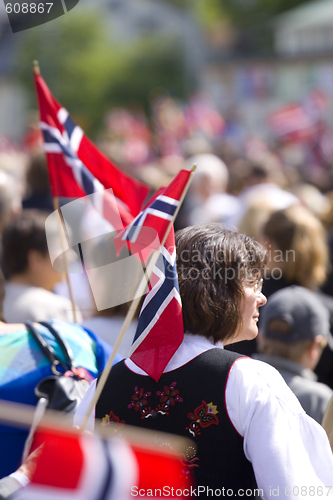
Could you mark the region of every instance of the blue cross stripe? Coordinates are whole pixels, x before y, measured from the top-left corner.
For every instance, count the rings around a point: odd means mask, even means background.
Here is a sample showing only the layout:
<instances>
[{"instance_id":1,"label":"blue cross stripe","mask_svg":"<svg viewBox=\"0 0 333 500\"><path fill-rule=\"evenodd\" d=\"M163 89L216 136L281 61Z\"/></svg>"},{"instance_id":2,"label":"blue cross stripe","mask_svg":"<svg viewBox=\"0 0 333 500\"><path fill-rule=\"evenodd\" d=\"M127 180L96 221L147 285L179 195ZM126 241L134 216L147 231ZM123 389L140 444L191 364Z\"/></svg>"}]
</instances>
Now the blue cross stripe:
<instances>
[{"instance_id":1,"label":"blue cross stripe","mask_svg":"<svg viewBox=\"0 0 333 500\"><path fill-rule=\"evenodd\" d=\"M95 193L96 191L94 183L95 178L94 177L86 168L81 168L81 176L84 192L88 195Z\"/></svg>"},{"instance_id":2,"label":"blue cross stripe","mask_svg":"<svg viewBox=\"0 0 333 500\"><path fill-rule=\"evenodd\" d=\"M62 143L54 136L47 130L43 130L43 134L45 143L49 144L53 144L55 143L60 146L61 149L64 155L70 158L75 159L78 157L72 151L69 145L65 145Z\"/></svg>"},{"instance_id":3,"label":"blue cross stripe","mask_svg":"<svg viewBox=\"0 0 333 500\"><path fill-rule=\"evenodd\" d=\"M126 236L126 240L130 242L134 236L134 234L137 229L137 227L141 225L140 222L143 216L144 212L141 212L136 218L128 227L128 231Z\"/></svg>"},{"instance_id":4,"label":"blue cross stripe","mask_svg":"<svg viewBox=\"0 0 333 500\"><path fill-rule=\"evenodd\" d=\"M167 202L160 200L156 200L147 208L157 210L162 213L165 213L171 216L173 215L177 207L177 206L171 204ZM138 226L141 226L141 220L145 212L144 211L136 217L132 222L128 228L126 238L127 241L132 241L132 239L135 235L135 232ZM153 214L157 217L158 217L158 214Z\"/></svg>"},{"instance_id":5,"label":"blue cross stripe","mask_svg":"<svg viewBox=\"0 0 333 500\"><path fill-rule=\"evenodd\" d=\"M154 296L149 302L145 308L141 310L138 324L133 343L136 341L151 322L155 316L162 303L171 292L175 288L179 294L179 289L177 272L176 261L173 266L168 262L163 255L163 259L165 279L162 285L158 291Z\"/></svg>"},{"instance_id":6,"label":"blue cross stripe","mask_svg":"<svg viewBox=\"0 0 333 500\"><path fill-rule=\"evenodd\" d=\"M91 173L79 159L76 154L72 152L70 146L65 146L59 142L59 140L55 137L47 130L43 130L44 139L46 143L53 144L55 143L60 146L63 154L69 158L80 161L81 186L87 195L92 194L96 192L96 188L94 183L95 177ZM75 123L70 120L70 124L74 124L74 128L71 130L73 131L75 127Z\"/></svg>"},{"instance_id":7,"label":"blue cross stripe","mask_svg":"<svg viewBox=\"0 0 333 500\"><path fill-rule=\"evenodd\" d=\"M66 130L69 137L70 139L74 130L77 126L70 117L69 114L63 125Z\"/></svg>"},{"instance_id":8,"label":"blue cross stripe","mask_svg":"<svg viewBox=\"0 0 333 500\"><path fill-rule=\"evenodd\" d=\"M165 201L160 200L156 199L149 208L152 208L161 212L172 216L174 213L177 207L176 205L173 205Z\"/></svg>"}]
</instances>

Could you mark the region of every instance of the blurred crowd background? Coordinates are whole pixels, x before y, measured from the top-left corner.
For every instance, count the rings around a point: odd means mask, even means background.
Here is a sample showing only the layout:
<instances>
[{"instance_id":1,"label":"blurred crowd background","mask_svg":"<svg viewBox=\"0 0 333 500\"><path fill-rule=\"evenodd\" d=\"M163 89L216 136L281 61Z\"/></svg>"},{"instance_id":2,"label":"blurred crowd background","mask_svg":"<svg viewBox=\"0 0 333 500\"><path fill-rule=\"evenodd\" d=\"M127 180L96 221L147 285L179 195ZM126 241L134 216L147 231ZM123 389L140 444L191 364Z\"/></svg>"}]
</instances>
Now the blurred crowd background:
<instances>
[{"instance_id":1,"label":"blurred crowd background","mask_svg":"<svg viewBox=\"0 0 333 500\"><path fill-rule=\"evenodd\" d=\"M170 181L185 164L198 163L196 175L176 222L176 230L193 223L222 222L265 243L272 257L270 271L280 268L286 284L297 284L333 296L333 282L330 276L330 249L333 241L333 0L304 1L300 0L97 0L80 0L77 7L58 19L26 31L12 33L4 7L0 4L0 233L22 209L34 208L52 211L53 207L38 121L37 105L32 76L32 61L38 59L43 76L52 93L103 152L121 169L148 184L153 192ZM293 250L297 266L283 266L284 257L274 263L274 252ZM333 315L333 298L326 303ZM288 211L295 205L301 207L300 211ZM274 218L275 211L286 211Z\"/></svg>"}]
</instances>

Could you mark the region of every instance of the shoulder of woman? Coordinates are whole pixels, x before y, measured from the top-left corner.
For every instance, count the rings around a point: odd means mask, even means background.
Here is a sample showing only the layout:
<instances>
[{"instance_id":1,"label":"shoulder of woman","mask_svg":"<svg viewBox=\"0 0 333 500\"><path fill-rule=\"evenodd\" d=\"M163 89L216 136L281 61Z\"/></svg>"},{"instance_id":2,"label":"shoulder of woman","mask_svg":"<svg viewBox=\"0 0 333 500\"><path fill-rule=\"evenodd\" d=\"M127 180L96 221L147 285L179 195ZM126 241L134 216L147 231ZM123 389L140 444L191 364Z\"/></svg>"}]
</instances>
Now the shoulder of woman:
<instances>
[{"instance_id":1,"label":"shoulder of woman","mask_svg":"<svg viewBox=\"0 0 333 500\"><path fill-rule=\"evenodd\" d=\"M287 408L290 412L298 414L304 412L297 398L288 386L279 372L272 366L264 362L250 358L239 358L233 365L229 375L228 384L230 393L234 386L242 397L246 396L247 400L255 401L258 404L265 404L273 401Z\"/></svg>"}]
</instances>

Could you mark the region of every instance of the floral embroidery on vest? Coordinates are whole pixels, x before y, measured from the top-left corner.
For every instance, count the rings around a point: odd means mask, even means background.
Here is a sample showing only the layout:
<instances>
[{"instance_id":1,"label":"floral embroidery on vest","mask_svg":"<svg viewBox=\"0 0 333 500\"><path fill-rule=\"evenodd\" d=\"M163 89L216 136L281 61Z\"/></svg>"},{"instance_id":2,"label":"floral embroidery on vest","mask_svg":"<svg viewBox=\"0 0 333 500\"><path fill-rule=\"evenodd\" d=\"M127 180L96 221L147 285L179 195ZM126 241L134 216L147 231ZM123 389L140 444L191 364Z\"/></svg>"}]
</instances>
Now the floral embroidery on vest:
<instances>
[{"instance_id":1,"label":"floral embroidery on vest","mask_svg":"<svg viewBox=\"0 0 333 500\"><path fill-rule=\"evenodd\" d=\"M142 420L143 418L147 418L152 415L152 411L151 408L147 406L148 404L148 397L151 396L151 392L147 392L145 393L143 388L142 387L139 391L137 385L134 390L136 394L132 395L132 400L128 407L130 409L134 407L135 411L140 411L141 416Z\"/></svg>"},{"instance_id":2,"label":"floral embroidery on vest","mask_svg":"<svg viewBox=\"0 0 333 500\"><path fill-rule=\"evenodd\" d=\"M125 423L125 422L126 421L122 420L111 411L109 415L105 415L105 417L103 418L101 423L102 427L110 427L114 428L112 430L117 434L121 435L119 431Z\"/></svg>"},{"instance_id":3,"label":"floral embroidery on vest","mask_svg":"<svg viewBox=\"0 0 333 500\"><path fill-rule=\"evenodd\" d=\"M194 437L201 434L201 429L209 427L211 425L218 425L219 423L218 417L215 415L218 413L217 408L212 402L208 404L204 401L202 401L202 404L195 409L193 413L188 413L187 417L192 421L186 428Z\"/></svg>"},{"instance_id":4,"label":"floral embroidery on vest","mask_svg":"<svg viewBox=\"0 0 333 500\"><path fill-rule=\"evenodd\" d=\"M191 446L190 446L186 449L185 454L181 454L181 461L184 468L182 471L186 478L191 479L192 481L191 473L191 469L199 467L198 463L199 459L200 458L196 457L197 451L195 447Z\"/></svg>"},{"instance_id":5,"label":"floral embroidery on vest","mask_svg":"<svg viewBox=\"0 0 333 500\"><path fill-rule=\"evenodd\" d=\"M157 412L163 415L169 415L168 411L171 406L175 406L176 402L183 402L183 399L179 395L180 391L176 388L175 390L176 382L173 382L169 387L165 386L163 391L157 391L156 395L160 396L160 403L156 409Z\"/></svg>"}]
</instances>

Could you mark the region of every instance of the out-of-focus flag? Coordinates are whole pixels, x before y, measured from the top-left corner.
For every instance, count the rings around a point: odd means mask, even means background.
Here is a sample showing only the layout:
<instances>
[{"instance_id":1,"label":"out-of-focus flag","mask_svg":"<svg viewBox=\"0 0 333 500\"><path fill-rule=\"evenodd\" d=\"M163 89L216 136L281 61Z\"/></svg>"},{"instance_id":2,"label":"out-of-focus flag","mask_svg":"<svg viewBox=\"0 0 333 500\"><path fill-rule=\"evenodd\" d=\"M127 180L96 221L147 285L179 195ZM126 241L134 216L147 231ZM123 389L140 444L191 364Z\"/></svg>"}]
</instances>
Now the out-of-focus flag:
<instances>
[{"instance_id":1,"label":"out-of-focus flag","mask_svg":"<svg viewBox=\"0 0 333 500\"><path fill-rule=\"evenodd\" d=\"M36 468L30 484L20 492L20 499L27 500L128 500L134 496L142 498L157 498L170 495L172 490L178 492L176 497L185 499L192 485L191 477L184 475L184 467L178 455L167 452L161 448L140 446L120 438L104 439L96 435L79 434L70 430L50 429L37 430L34 441L35 448L42 444L40 452L36 459Z\"/></svg>"},{"instance_id":2,"label":"out-of-focus flag","mask_svg":"<svg viewBox=\"0 0 333 500\"><path fill-rule=\"evenodd\" d=\"M40 125L44 139L44 148L47 156L52 192L53 196L74 197L81 197L95 193L99 193L111 188L114 194L115 201L110 193L106 193L104 197L98 196L96 203L102 205L94 207L117 229L121 229L119 225L119 213L124 225L129 224L133 218L140 212L143 203L150 189L140 182L126 175L112 164L94 145L84 134L83 130L74 123L66 110L57 101L51 93L42 77L35 73L35 82L40 113ZM116 216L112 217L115 210Z\"/></svg>"},{"instance_id":3,"label":"out-of-focus flag","mask_svg":"<svg viewBox=\"0 0 333 500\"><path fill-rule=\"evenodd\" d=\"M173 225L161 249L159 260L153 269L148 292L145 298L140 314L137 329L129 356L133 362L151 376L154 380L158 381L164 369L182 342L184 333L183 328L182 309L178 283L174 234ZM158 249L164 239L184 192L190 181L191 171L181 170L168 187L160 190L149 204L115 240L118 250L127 242L132 252L140 254L146 262L153 248ZM152 242L146 241L147 227L156 231L156 239Z\"/></svg>"},{"instance_id":4,"label":"out-of-focus flag","mask_svg":"<svg viewBox=\"0 0 333 500\"><path fill-rule=\"evenodd\" d=\"M316 137L318 130L318 125L317 120L313 118L303 106L298 104L296 105L290 105L282 108L269 116L269 124L276 136L283 140L283 141L296 143L301 142L306 142Z\"/></svg>"}]
</instances>

